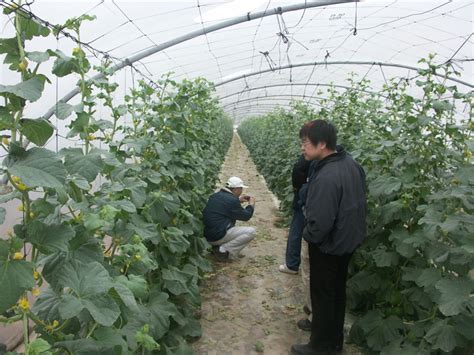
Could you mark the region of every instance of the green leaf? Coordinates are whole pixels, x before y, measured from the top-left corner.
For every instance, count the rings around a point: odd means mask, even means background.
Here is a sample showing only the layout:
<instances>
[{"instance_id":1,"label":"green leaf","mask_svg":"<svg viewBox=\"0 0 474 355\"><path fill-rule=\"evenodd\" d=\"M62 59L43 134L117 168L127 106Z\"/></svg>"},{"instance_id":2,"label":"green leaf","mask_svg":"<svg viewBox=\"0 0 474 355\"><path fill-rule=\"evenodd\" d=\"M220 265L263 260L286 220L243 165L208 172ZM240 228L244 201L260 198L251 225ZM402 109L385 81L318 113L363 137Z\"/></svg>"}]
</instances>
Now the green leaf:
<instances>
[{"instance_id":1,"label":"green leaf","mask_svg":"<svg viewBox=\"0 0 474 355\"><path fill-rule=\"evenodd\" d=\"M59 77L63 77L70 74L74 72L79 74L81 73L80 64L77 58L71 57L68 56L59 50L54 51L49 51L49 54L57 57L53 65L52 73Z\"/></svg>"},{"instance_id":2,"label":"green leaf","mask_svg":"<svg viewBox=\"0 0 474 355\"><path fill-rule=\"evenodd\" d=\"M58 305L58 310L60 315L62 319L69 319L75 317L84 309L84 305L81 300L73 295L69 294L66 294L62 296Z\"/></svg>"},{"instance_id":3,"label":"green leaf","mask_svg":"<svg viewBox=\"0 0 474 355\"><path fill-rule=\"evenodd\" d=\"M15 119L12 113L6 107L0 106L0 130L12 129L13 128Z\"/></svg>"},{"instance_id":4,"label":"green leaf","mask_svg":"<svg viewBox=\"0 0 474 355\"><path fill-rule=\"evenodd\" d=\"M0 224L3 224L5 220L6 212L5 208L1 207L0 208Z\"/></svg>"},{"instance_id":5,"label":"green leaf","mask_svg":"<svg viewBox=\"0 0 474 355\"><path fill-rule=\"evenodd\" d=\"M400 190L402 184L399 178L387 175L382 175L373 181L369 186L369 191L372 196L377 197L385 195L389 195Z\"/></svg>"},{"instance_id":6,"label":"green leaf","mask_svg":"<svg viewBox=\"0 0 474 355\"><path fill-rule=\"evenodd\" d=\"M77 174L85 178L88 182L92 182L97 176L102 169L104 165L99 151L93 150L88 154L84 155L81 148L64 148L59 153L65 157L64 162L65 167L71 175Z\"/></svg>"},{"instance_id":7,"label":"green leaf","mask_svg":"<svg viewBox=\"0 0 474 355\"><path fill-rule=\"evenodd\" d=\"M13 162L8 169L11 175L17 175L28 187L35 187L39 186L43 187L60 188L64 185L65 181L66 171L59 157L53 152L43 148L34 147L26 152L22 157Z\"/></svg>"},{"instance_id":8,"label":"green leaf","mask_svg":"<svg viewBox=\"0 0 474 355\"><path fill-rule=\"evenodd\" d=\"M34 220L27 225L27 240L40 250L44 254L49 254L58 251L62 251L67 252L69 248L69 242L75 235L75 233L71 226L64 224L46 224L38 220Z\"/></svg>"},{"instance_id":9,"label":"green leaf","mask_svg":"<svg viewBox=\"0 0 474 355\"><path fill-rule=\"evenodd\" d=\"M50 123L50 122L44 119L21 119L20 122L20 130L25 136L29 140L35 144L41 146L45 144L52 135L54 131L54 127Z\"/></svg>"},{"instance_id":10,"label":"green leaf","mask_svg":"<svg viewBox=\"0 0 474 355\"><path fill-rule=\"evenodd\" d=\"M374 260L376 265L379 267L387 267L394 266L398 265L399 259L399 257L397 253L393 252L387 252L385 246L380 246L372 252L372 256Z\"/></svg>"},{"instance_id":11,"label":"green leaf","mask_svg":"<svg viewBox=\"0 0 474 355\"><path fill-rule=\"evenodd\" d=\"M49 60L50 56L48 52L44 52L35 51L31 52L27 52L26 54L27 58L34 62L38 63L47 62L45 61Z\"/></svg>"},{"instance_id":12,"label":"green leaf","mask_svg":"<svg viewBox=\"0 0 474 355\"><path fill-rule=\"evenodd\" d=\"M99 262L93 262L86 264L79 261L73 261L65 264L58 272L57 277L59 284L64 287L68 287L75 292L78 297L83 298L91 297L102 294L107 293L109 289L113 286L110 276L106 269Z\"/></svg>"},{"instance_id":13,"label":"green leaf","mask_svg":"<svg viewBox=\"0 0 474 355\"><path fill-rule=\"evenodd\" d=\"M58 308L61 301L61 297L53 291L51 287L41 292L41 293L35 302L32 308L32 312L43 320L50 322L52 322L61 318Z\"/></svg>"},{"instance_id":14,"label":"green leaf","mask_svg":"<svg viewBox=\"0 0 474 355\"><path fill-rule=\"evenodd\" d=\"M162 279L163 277L165 287L174 295L179 295L189 293L189 288L187 285L188 278L186 274L180 270L174 267L170 266L168 267L170 268L162 270Z\"/></svg>"},{"instance_id":15,"label":"green leaf","mask_svg":"<svg viewBox=\"0 0 474 355\"><path fill-rule=\"evenodd\" d=\"M179 229L175 227L168 227L164 232L164 234L168 243L168 247L171 252L174 253L184 253L190 246L190 242L183 237L183 232Z\"/></svg>"},{"instance_id":16,"label":"green leaf","mask_svg":"<svg viewBox=\"0 0 474 355\"><path fill-rule=\"evenodd\" d=\"M456 348L457 344L457 337L455 329L452 325L447 324L447 319L436 322L430 329L425 336L425 339L430 343L431 343L434 349L439 349L445 352L451 352Z\"/></svg>"},{"instance_id":17,"label":"green leaf","mask_svg":"<svg viewBox=\"0 0 474 355\"><path fill-rule=\"evenodd\" d=\"M113 286L113 289L117 294L124 304L132 310L137 310L137 304L134 295L130 289L122 283L118 282Z\"/></svg>"},{"instance_id":18,"label":"green leaf","mask_svg":"<svg viewBox=\"0 0 474 355\"><path fill-rule=\"evenodd\" d=\"M35 19L28 15L25 11L21 10L17 10L17 17L19 24L20 31L22 35L26 40L30 40L34 37L40 37L38 36L47 37L50 33L49 28L42 25Z\"/></svg>"},{"instance_id":19,"label":"green leaf","mask_svg":"<svg viewBox=\"0 0 474 355\"><path fill-rule=\"evenodd\" d=\"M14 38L1 38L0 41L0 54L10 54L19 56L19 52L18 41L17 37L12 37Z\"/></svg>"},{"instance_id":20,"label":"green leaf","mask_svg":"<svg viewBox=\"0 0 474 355\"><path fill-rule=\"evenodd\" d=\"M53 353L47 350L50 350L52 346L51 346L46 340L39 338L37 339L36 339L28 345L25 355L49 355Z\"/></svg>"},{"instance_id":21,"label":"green leaf","mask_svg":"<svg viewBox=\"0 0 474 355\"><path fill-rule=\"evenodd\" d=\"M37 101L41 96L44 89L44 80L42 80L36 76L28 80L15 85L0 85L0 94L8 93L32 102Z\"/></svg>"},{"instance_id":22,"label":"green leaf","mask_svg":"<svg viewBox=\"0 0 474 355\"><path fill-rule=\"evenodd\" d=\"M456 279L446 279L446 278L437 282L435 286L441 293L441 298L439 304L440 311L446 316L453 316L463 312L470 299L471 293L474 288L474 281L468 278Z\"/></svg>"},{"instance_id":23,"label":"green leaf","mask_svg":"<svg viewBox=\"0 0 474 355\"><path fill-rule=\"evenodd\" d=\"M111 201L110 200L109 205L120 210L131 213L136 213L136 211L137 211L135 206L131 201L123 199L124 200L119 200Z\"/></svg>"},{"instance_id":24,"label":"green leaf","mask_svg":"<svg viewBox=\"0 0 474 355\"><path fill-rule=\"evenodd\" d=\"M148 308L152 314L153 322L156 332L156 337L160 338L168 332L170 325L170 317L175 316L178 312L175 305L170 302L168 294L164 293L159 293L154 295L152 299L148 304Z\"/></svg>"},{"instance_id":25,"label":"green leaf","mask_svg":"<svg viewBox=\"0 0 474 355\"><path fill-rule=\"evenodd\" d=\"M85 307L89 312L96 322L104 326L112 326L113 324L118 318L120 314L120 309L118 305L114 302L112 298L102 295L100 296L95 296L90 298L86 298L81 300Z\"/></svg>"},{"instance_id":26,"label":"green leaf","mask_svg":"<svg viewBox=\"0 0 474 355\"><path fill-rule=\"evenodd\" d=\"M117 277L116 281L132 291L134 297L144 300L148 294L148 285L145 279L141 276L131 274L127 276L121 275Z\"/></svg>"},{"instance_id":27,"label":"green leaf","mask_svg":"<svg viewBox=\"0 0 474 355\"><path fill-rule=\"evenodd\" d=\"M55 111L54 111L57 118L62 120L67 118L68 117L73 113L71 112L75 112L79 113L83 111L83 104L73 105L59 101L60 102L57 102L55 107Z\"/></svg>"},{"instance_id":28,"label":"green leaf","mask_svg":"<svg viewBox=\"0 0 474 355\"><path fill-rule=\"evenodd\" d=\"M421 272L420 276L416 279L416 283L418 286L426 288L432 286L437 283L440 279L441 278L441 274L440 270L433 268L427 268L429 269L420 270Z\"/></svg>"},{"instance_id":29,"label":"green leaf","mask_svg":"<svg viewBox=\"0 0 474 355\"><path fill-rule=\"evenodd\" d=\"M8 260L9 246L7 242L0 240L0 290L3 290L0 293L0 314L15 304L25 291L34 287L35 283L33 275L34 268L32 263L24 260Z\"/></svg>"}]
</instances>

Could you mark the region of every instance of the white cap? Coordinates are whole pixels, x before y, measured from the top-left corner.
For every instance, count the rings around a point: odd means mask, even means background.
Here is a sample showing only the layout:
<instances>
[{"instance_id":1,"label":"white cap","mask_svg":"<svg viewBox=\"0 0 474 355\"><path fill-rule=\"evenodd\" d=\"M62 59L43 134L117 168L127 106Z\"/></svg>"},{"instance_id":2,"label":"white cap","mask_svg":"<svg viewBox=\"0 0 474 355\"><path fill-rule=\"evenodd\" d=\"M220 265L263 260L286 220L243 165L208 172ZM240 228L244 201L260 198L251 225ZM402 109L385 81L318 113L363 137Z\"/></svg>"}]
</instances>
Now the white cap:
<instances>
[{"instance_id":1,"label":"white cap","mask_svg":"<svg viewBox=\"0 0 474 355\"><path fill-rule=\"evenodd\" d=\"M241 188L246 188L249 186L245 186L242 180L238 177L237 177L234 176L229 178L225 186L228 188L236 188L243 187Z\"/></svg>"}]
</instances>

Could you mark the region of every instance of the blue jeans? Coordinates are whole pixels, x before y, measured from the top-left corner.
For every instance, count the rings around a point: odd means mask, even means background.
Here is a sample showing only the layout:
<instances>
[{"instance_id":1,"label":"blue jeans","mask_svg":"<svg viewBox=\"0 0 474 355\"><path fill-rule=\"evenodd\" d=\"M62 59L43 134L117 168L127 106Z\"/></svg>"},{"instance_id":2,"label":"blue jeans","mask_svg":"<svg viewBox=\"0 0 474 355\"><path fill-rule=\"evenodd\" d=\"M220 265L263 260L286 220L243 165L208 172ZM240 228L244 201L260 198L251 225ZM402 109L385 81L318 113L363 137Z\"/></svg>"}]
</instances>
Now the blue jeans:
<instances>
[{"instance_id":1,"label":"blue jeans","mask_svg":"<svg viewBox=\"0 0 474 355\"><path fill-rule=\"evenodd\" d=\"M287 243L286 254L286 264L289 269L296 271L298 271L301 261L301 252L302 234L304 227L305 218L301 207L293 207L293 216L291 221Z\"/></svg>"}]
</instances>

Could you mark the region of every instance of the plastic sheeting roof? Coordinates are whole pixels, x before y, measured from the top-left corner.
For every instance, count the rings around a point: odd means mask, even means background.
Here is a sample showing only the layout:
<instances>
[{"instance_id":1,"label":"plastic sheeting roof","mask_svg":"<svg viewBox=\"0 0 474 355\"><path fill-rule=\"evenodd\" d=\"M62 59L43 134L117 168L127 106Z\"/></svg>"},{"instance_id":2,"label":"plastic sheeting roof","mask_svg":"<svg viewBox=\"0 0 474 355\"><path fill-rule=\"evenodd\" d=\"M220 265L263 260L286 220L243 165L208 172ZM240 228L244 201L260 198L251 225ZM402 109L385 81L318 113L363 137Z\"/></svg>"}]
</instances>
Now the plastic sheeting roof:
<instances>
[{"instance_id":1,"label":"plastic sheeting roof","mask_svg":"<svg viewBox=\"0 0 474 355\"><path fill-rule=\"evenodd\" d=\"M378 91L386 81L393 77L413 77L417 72L406 67L422 67L417 61L434 52L436 64L450 61L461 74L459 79L473 85L473 33L474 5L473 1L379 1L349 2L310 8L323 1L282 1L262 0L210 1L206 0L186 1L53 1L37 0L28 7L32 12L50 23L64 23L66 19L86 13L97 17L96 21L83 23L80 39L103 54L90 52L90 60L98 64L106 52L116 63L192 32L208 28L238 16L249 17L262 11L272 15L247 21L187 40L146 57L117 73L114 78L126 91L142 74L148 80L155 80L171 70L173 79L204 77L216 83L216 95L220 97L223 107L237 122L247 116L268 112L277 105L286 106L293 97L317 104L317 89L330 84L345 86L350 73L355 73L359 79L365 78L372 81L372 91ZM58 48L68 54L76 44L69 38L47 39L39 47ZM73 80L61 82L60 98L75 86ZM298 11L282 12L277 9L290 6L301 7ZM463 92L473 89L468 85L454 83Z\"/></svg>"}]
</instances>

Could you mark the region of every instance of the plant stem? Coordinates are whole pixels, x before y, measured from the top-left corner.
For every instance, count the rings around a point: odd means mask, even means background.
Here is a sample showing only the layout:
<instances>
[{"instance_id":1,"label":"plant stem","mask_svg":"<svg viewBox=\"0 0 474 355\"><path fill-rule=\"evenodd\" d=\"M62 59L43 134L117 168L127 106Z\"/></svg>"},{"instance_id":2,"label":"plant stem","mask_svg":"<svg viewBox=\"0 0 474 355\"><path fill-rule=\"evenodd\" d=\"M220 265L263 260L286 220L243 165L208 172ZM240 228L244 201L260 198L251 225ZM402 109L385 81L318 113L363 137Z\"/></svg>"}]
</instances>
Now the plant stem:
<instances>
[{"instance_id":1,"label":"plant stem","mask_svg":"<svg viewBox=\"0 0 474 355\"><path fill-rule=\"evenodd\" d=\"M24 339L24 343L25 349L28 349L29 341L29 336L28 321L28 317L26 312L24 312L23 315L23 323Z\"/></svg>"}]
</instances>

